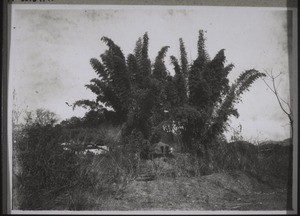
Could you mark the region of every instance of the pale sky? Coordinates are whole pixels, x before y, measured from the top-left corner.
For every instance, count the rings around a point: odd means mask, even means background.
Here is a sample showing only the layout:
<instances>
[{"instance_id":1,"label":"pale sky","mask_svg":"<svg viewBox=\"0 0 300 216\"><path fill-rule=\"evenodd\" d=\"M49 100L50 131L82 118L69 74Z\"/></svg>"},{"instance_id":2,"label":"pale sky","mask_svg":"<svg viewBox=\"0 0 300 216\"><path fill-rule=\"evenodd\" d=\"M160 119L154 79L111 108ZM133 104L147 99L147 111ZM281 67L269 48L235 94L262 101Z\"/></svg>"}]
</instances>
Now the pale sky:
<instances>
[{"instance_id":1,"label":"pale sky","mask_svg":"<svg viewBox=\"0 0 300 216\"><path fill-rule=\"evenodd\" d=\"M58 114L61 120L75 116L83 116L86 110L79 108L73 110L64 103L72 103L80 99L94 99L95 95L83 86L97 76L88 61L92 58L99 58L106 48L105 44L99 40L103 36L107 36L120 46L126 56L133 51L137 39L147 32L149 36L149 56L153 61L161 47L168 45L170 48L167 54L166 65L170 64L169 55L179 56L179 37L183 38L188 54L189 61L194 60L197 52L198 30L203 29L206 33L206 46L211 58L221 49L225 49L228 64L232 62L235 66L229 77L232 82L242 71L254 68L259 71L272 70L276 73L281 72L279 91L283 98L289 100L289 71L287 33L287 14L286 10L267 8L216 7L148 6L78 6L74 5L60 6L12 5L12 12L9 74L10 82L10 94L15 88L18 106L32 110L39 108L45 108ZM281 110L274 95L267 88L262 80L258 80L242 98L243 102L237 105L240 117L231 119L232 127L242 126L242 134L245 139L265 139L281 140L289 137L290 130L288 124L288 118ZM168 66L172 74L172 67Z\"/></svg>"}]
</instances>

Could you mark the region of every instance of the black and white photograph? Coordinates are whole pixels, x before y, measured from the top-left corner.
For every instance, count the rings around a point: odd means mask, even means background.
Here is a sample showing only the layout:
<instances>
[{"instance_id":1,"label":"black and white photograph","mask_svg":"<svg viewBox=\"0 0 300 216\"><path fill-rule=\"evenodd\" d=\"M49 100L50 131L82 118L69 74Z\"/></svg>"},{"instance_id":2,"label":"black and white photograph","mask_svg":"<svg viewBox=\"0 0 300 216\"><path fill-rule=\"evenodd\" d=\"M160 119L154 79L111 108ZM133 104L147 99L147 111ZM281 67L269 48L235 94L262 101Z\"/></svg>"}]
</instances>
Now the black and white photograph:
<instances>
[{"instance_id":1,"label":"black and white photograph","mask_svg":"<svg viewBox=\"0 0 300 216\"><path fill-rule=\"evenodd\" d=\"M295 99L297 86L297 9L284 7L175 5L42 4L12 4L10 13L8 79L8 136L11 206L12 213L40 212L85 213L109 214L113 212L163 214L224 212L239 213L294 213L297 209L297 175L295 165L297 161L297 108Z\"/></svg>"}]
</instances>

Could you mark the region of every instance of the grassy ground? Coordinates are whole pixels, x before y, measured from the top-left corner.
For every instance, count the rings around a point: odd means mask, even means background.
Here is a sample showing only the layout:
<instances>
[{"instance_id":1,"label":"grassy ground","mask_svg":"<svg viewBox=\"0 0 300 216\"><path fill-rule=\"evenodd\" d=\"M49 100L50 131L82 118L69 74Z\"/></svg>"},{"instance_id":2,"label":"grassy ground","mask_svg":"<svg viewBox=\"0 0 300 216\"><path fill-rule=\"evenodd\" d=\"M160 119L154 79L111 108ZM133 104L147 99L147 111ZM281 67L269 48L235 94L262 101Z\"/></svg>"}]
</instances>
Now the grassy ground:
<instances>
[{"instance_id":1,"label":"grassy ground","mask_svg":"<svg viewBox=\"0 0 300 216\"><path fill-rule=\"evenodd\" d=\"M194 210L280 210L286 210L287 202L287 193L285 188L273 188L263 183L259 182L254 178L247 175L242 172L222 172L200 177L181 178L163 178L150 181L135 181L131 182L121 196L116 197L112 195L96 194L88 193L88 204L85 210L128 211L151 210L181 210L185 211ZM64 210L66 206L56 206L53 208Z\"/></svg>"}]
</instances>

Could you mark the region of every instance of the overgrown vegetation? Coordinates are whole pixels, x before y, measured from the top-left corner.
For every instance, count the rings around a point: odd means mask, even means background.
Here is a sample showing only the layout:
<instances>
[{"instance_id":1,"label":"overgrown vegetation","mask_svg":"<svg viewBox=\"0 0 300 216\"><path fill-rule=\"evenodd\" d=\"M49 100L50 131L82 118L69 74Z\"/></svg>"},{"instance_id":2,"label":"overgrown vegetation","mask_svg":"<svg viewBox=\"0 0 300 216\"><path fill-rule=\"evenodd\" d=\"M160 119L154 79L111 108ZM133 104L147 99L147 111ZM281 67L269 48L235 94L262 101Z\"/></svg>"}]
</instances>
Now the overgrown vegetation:
<instances>
[{"instance_id":1,"label":"overgrown vegetation","mask_svg":"<svg viewBox=\"0 0 300 216\"><path fill-rule=\"evenodd\" d=\"M126 148L121 146L120 128L113 127L88 129L84 128L76 130L63 128L59 125L48 125L44 126L36 125L28 125L19 133L14 134L15 144L13 190L15 194L14 209L41 209L89 210L95 208L98 202L106 197L122 198L128 185L137 178L142 166L148 166L155 179L171 179L199 177L205 174L241 171L275 187L287 187L290 167L289 158L291 146L282 147L277 145L268 151L264 151L268 146L256 146L243 140L229 143L221 139L212 144L209 152L211 160L210 164L203 163L188 153L175 153L174 158L157 158L153 160L139 160L130 148ZM84 155L62 150L61 143L71 139L78 140L77 143L96 142L110 146L109 154L97 155Z\"/></svg>"},{"instance_id":2,"label":"overgrown vegetation","mask_svg":"<svg viewBox=\"0 0 300 216\"><path fill-rule=\"evenodd\" d=\"M203 30L200 30L197 44L198 56L193 62L188 62L185 46L182 38L179 39L180 55L179 60L174 56L170 57L175 73L173 77L168 70L164 62L169 46L161 47L153 63L149 58L148 53L149 40L147 32L137 40L134 52L125 57L120 47L107 37L100 38L109 47L101 56L101 61L93 57L90 62L98 77L93 79L85 86L97 95L95 100L80 100L74 103L74 107L81 106L100 113L112 112L123 126L122 133L124 137L131 136L138 136L152 143L157 142L164 131L171 131L182 139L182 150L198 157L204 156L209 163L209 153L210 143L223 133L227 125L228 118L232 115L238 117L238 112L233 106L241 100L241 95L248 90L252 83L264 74L252 69L242 72L232 85L229 84L228 75L233 68L233 64L225 65L226 58L224 49L220 50L212 60L207 53L205 45L205 36ZM140 145L136 152L147 151L147 141L144 145ZM127 145L132 143L123 143Z\"/></svg>"},{"instance_id":3,"label":"overgrown vegetation","mask_svg":"<svg viewBox=\"0 0 300 216\"><path fill-rule=\"evenodd\" d=\"M259 152L258 146L238 139L231 143L227 142L222 135L228 124L228 120L231 115L238 117L238 112L234 107L241 99L241 95L248 90L252 83L264 74L253 69L243 72L230 86L228 76L234 64L225 65L226 59L224 49L220 50L212 60L208 55L205 46L205 37L202 29L199 33L197 48L199 56L189 63L183 40L179 38L180 58L170 57L174 70L174 76L168 71L164 61L169 46L162 47L153 63L148 56L149 39L147 33L137 41L134 51L125 58L120 47L107 37L102 38L109 48L101 55L101 61L92 58L90 62L98 76L92 80L86 87L96 94L96 100L81 100L74 103L72 107L81 106L87 108L87 112L83 118L73 117L58 124L54 113L40 109L32 113L26 112L25 122L22 126L15 124L13 134L14 144L13 177L14 209L53 209L84 210L93 208L93 203L107 196L112 196L116 199L121 199L127 185L139 177L142 167L148 170L157 178L166 178L197 177L215 172L239 170L259 178L276 163ZM177 138L177 151L172 158L157 158L149 161L149 152L152 144L159 142L166 132ZM79 153L90 144L109 147L107 154L96 155ZM62 143L71 143L72 147L70 151L65 150ZM283 170L288 167L279 161L278 168Z\"/></svg>"},{"instance_id":4,"label":"overgrown vegetation","mask_svg":"<svg viewBox=\"0 0 300 216\"><path fill-rule=\"evenodd\" d=\"M99 127L88 130L85 128L69 129L59 124L55 125L53 119L49 120L48 124L41 125L37 119L33 119L21 128L15 128L13 135L14 144L13 167L13 192L14 198L13 209L20 209L41 210L54 208L61 205L70 210L81 210L89 208L92 194L102 195L109 194L116 196L121 196L125 186L133 180L134 176L136 160L128 150L124 149L120 149L118 145L119 140L118 136L120 129L113 127ZM84 149L88 142L94 142L109 146L110 150L108 154L100 155L96 155L90 154L86 155L80 154L76 151L67 151L63 149L62 143L71 141L75 140L75 145L73 149ZM67 194L62 198L62 194Z\"/></svg>"}]
</instances>

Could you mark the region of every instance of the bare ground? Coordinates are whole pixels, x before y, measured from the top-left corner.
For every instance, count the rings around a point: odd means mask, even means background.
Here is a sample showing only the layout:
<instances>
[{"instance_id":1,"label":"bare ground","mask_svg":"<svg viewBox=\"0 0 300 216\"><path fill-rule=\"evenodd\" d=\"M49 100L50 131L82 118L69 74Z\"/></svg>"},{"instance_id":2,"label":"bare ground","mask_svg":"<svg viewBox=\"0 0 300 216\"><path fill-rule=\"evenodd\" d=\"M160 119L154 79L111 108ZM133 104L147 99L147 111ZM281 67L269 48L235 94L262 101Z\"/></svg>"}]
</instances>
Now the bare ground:
<instances>
[{"instance_id":1,"label":"bare ground","mask_svg":"<svg viewBox=\"0 0 300 216\"><path fill-rule=\"evenodd\" d=\"M94 202L89 210L117 210L126 211L149 210L180 210L184 211L193 210L279 210L287 210L287 191L284 187L280 188L274 188L266 184L259 182L254 178L242 172L215 173L207 176L187 178L164 178L151 181L134 181L129 184L124 192L118 196L99 196Z\"/></svg>"}]
</instances>

